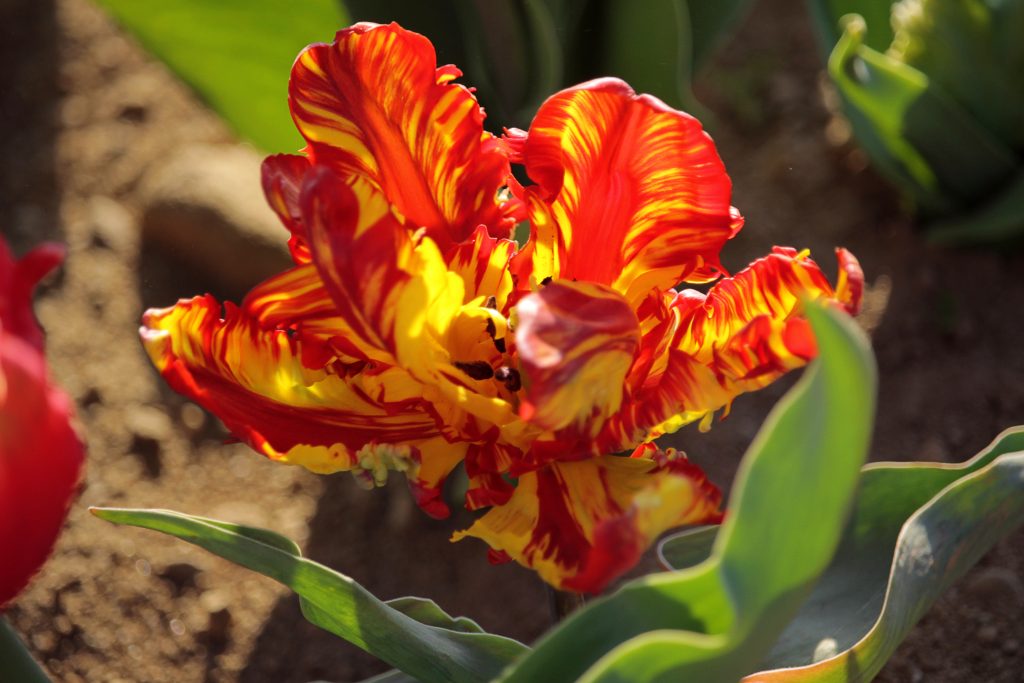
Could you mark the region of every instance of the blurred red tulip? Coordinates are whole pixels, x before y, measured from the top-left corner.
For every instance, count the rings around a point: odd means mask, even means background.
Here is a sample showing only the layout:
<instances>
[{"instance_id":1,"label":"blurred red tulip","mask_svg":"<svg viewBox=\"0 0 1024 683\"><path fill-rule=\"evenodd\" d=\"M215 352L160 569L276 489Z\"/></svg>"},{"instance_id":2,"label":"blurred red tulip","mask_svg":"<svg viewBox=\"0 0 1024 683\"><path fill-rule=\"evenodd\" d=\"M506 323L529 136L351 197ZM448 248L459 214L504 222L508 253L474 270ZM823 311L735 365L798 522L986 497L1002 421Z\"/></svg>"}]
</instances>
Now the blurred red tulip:
<instances>
[{"instance_id":1,"label":"blurred red tulip","mask_svg":"<svg viewBox=\"0 0 1024 683\"><path fill-rule=\"evenodd\" d=\"M43 349L43 334L35 320L31 306L31 296L36 283L63 260L63 249L57 244L44 244L16 262L5 243L0 238L0 558L0 607L4 606L23 589L51 552L77 487L84 458L84 448L71 425L72 405L66 394L50 382Z\"/></svg>"}]
</instances>

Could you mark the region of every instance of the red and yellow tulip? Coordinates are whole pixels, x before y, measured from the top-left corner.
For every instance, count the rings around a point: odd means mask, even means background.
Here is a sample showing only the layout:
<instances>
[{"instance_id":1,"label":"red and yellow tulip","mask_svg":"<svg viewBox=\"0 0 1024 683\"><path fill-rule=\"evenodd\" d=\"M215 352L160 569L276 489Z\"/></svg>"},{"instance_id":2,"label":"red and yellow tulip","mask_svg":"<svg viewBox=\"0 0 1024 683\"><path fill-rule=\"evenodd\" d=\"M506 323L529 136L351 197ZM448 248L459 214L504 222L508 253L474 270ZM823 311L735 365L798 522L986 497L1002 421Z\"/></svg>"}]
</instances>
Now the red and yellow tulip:
<instances>
[{"instance_id":1,"label":"red and yellow tulip","mask_svg":"<svg viewBox=\"0 0 1024 683\"><path fill-rule=\"evenodd\" d=\"M50 382L43 347L43 335L32 313L31 298L35 284L63 259L63 248L53 244L41 245L20 260L15 260L4 241L0 238L0 556L0 609L20 592L48 557L63 526L69 505L77 489L85 451L71 424L72 405L67 396Z\"/></svg>"},{"instance_id":2,"label":"red and yellow tulip","mask_svg":"<svg viewBox=\"0 0 1024 683\"><path fill-rule=\"evenodd\" d=\"M483 112L453 66L439 67L428 39L394 25L359 24L339 32L333 43L310 46L296 60L289 87L292 115L307 144L303 155L274 155L264 162L263 183L270 204L288 229L295 267L255 287L239 306L202 296L145 314L141 335L153 362L172 386L218 415L238 437L269 458L322 472L351 471L368 484L382 483L390 469L406 473L420 507L437 518L448 515L441 483L462 462L470 479L466 507L490 509L454 539L473 535L489 543L492 558L517 560L557 587L596 593L635 562L658 534L671 527L719 520L721 494L683 455L651 446L654 438L727 408L737 395L764 386L815 355L814 341L800 312L806 299L824 299L855 312L863 277L854 256L839 249L840 280L834 289L806 254L782 247L727 278L718 254L743 224L730 202L731 184L713 144L696 120L614 79L595 80L556 94L542 106L528 131L511 130L500 139L483 130ZM531 237L522 250L508 237L517 220L529 219ZM681 283L713 283L707 293L673 289ZM533 184L522 185L510 174L511 164L520 164Z\"/></svg>"}]
</instances>

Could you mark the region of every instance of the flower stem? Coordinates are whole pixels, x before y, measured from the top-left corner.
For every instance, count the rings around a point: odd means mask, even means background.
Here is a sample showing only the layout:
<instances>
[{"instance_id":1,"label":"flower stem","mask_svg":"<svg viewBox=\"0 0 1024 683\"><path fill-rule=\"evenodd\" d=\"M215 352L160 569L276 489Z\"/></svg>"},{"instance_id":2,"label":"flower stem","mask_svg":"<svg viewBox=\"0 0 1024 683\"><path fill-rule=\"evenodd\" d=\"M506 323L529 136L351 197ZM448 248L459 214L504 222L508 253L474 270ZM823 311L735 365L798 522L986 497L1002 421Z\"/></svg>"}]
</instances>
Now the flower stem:
<instances>
[{"instance_id":1,"label":"flower stem","mask_svg":"<svg viewBox=\"0 0 1024 683\"><path fill-rule=\"evenodd\" d=\"M548 586L548 590L553 621L557 623L561 621L585 603L585 596L579 593L557 590Z\"/></svg>"},{"instance_id":2,"label":"flower stem","mask_svg":"<svg viewBox=\"0 0 1024 683\"><path fill-rule=\"evenodd\" d=\"M20 683L50 683L50 679L40 666L33 658L24 644L4 617L0 615L0 681L16 681Z\"/></svg>"}]
</instances>

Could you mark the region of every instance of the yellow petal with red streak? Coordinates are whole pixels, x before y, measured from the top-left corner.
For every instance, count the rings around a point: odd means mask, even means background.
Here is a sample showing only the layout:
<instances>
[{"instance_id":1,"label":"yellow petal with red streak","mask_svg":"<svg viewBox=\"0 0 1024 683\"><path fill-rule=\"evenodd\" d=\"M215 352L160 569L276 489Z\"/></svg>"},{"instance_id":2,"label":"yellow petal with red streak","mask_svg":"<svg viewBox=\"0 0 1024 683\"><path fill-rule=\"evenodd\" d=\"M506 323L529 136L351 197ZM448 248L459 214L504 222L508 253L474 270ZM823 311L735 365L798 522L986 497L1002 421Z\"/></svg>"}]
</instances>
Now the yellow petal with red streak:
<instances>
[{"instance_id":1,"label":"yellow petal with red streak","mask_svg":"<svg viewBox=\"0 0 1024 683\"><path fill-rule=\"evenodd\" d=\"M508 503L493 508L466 530L454 534L453 541L472 535L485 541L492 550L501 552L534 571L556 588L596 594L634 565L662 531L681 525L719 522L721 494L696 467L677 454L658 453L655 458L629 458L610 456L573 462L556 462L540 470L522 475Z\"/></svg>"},{"instance_id":2,"label":"yellow petal with red streak","mask_svg":"<svg viewBox=\"0 0 1024 683\"><path fill-rule=\"evenodd\" d=\"M521 300L516 309L518 321L515 336L525 388L520 407L521 417L547 430L569 429L584 436L595 436L606 417L618 411L623 401L625 376L633 362L640 335L637 318L628 302L618 293L607 287L590 283L556 281Z\"/></svg>"}]
</instances>

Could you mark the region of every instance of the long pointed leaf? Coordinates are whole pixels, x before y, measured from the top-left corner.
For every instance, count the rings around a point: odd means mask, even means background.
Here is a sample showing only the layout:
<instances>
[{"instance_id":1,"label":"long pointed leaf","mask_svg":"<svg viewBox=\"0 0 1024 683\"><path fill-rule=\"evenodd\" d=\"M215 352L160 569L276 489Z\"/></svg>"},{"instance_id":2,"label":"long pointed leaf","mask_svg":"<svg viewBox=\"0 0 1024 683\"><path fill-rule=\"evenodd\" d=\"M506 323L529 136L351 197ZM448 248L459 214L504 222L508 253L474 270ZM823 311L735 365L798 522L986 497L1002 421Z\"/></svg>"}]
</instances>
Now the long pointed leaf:
<instances>
[{"instance_id":1,"label":"long pointed leaf","mask_svg":"<svg viewBox=\"0 0 1024 683\"><path fill-rule=\"evenodd\" d=\"M837 558L793 623L787 629L764 665L773 670L749 676L744 683L866 683L876 675L904 637L940 594L961 576L1000 538L1024 522L1024 427L1003 433L987 450L962 465L910 463L880 463L866 468L857 510Z\"/></svg>"},{"instance_id":2,"label":"long pointed leaf","mask_svg":"<svg viewBox=\"0 0 1024 683\"><path fill-rule=\"evenodd\" d=\"M203 519L167 510L92 508L94 515L111 522L147 528L177 537L276 580L302 596L304 609L314 613L313 621L412 676L426 683L448 681L472 683L491 678L506 664L526 649L513 639L468 630L463 622L459 628L447 628L460 623L421 601L398 603L413 612L427 613L429 623L420 622L405 612L379 600L352 579L292 552L293 544L272 532Z\"/></svg>"}]
</instances>

